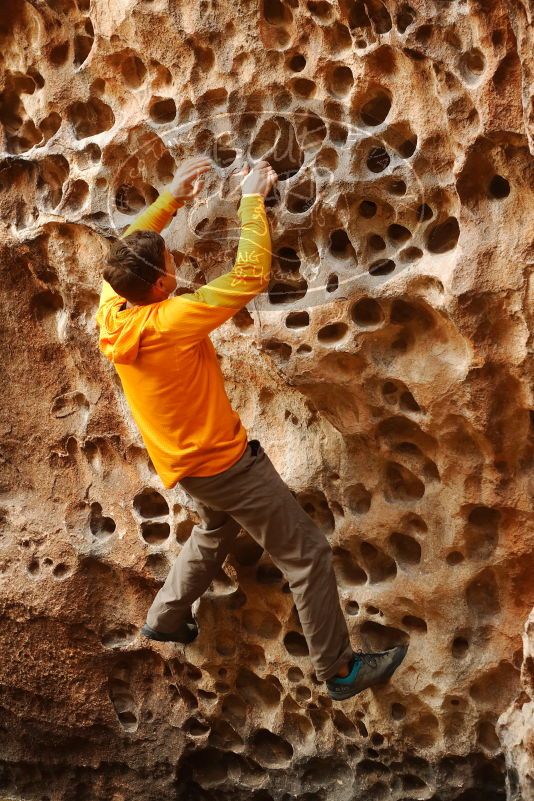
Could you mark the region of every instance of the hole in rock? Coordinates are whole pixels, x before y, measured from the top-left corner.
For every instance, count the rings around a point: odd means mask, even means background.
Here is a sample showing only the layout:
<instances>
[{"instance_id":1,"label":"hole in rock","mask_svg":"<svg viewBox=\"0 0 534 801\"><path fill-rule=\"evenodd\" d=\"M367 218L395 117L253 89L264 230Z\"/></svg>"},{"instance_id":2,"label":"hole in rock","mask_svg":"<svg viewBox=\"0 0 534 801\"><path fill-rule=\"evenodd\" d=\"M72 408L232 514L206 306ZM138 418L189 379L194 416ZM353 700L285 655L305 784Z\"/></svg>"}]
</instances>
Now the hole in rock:
<instances>
[{"instance_id":1,"label":"hole in rock","mask_svg":"<svg viewBox=\"0 0 534 801\"><path fill-rule=\"evenodd\" d=\"M292 667L288 669L287 675L290 682L296 683L300 682L304 677L304 675L301 669L297 667Z\"/></svg>"},{"instance_id":2,"label":"hole in rock","mask_svg":"<svg viewBox=\"0 0 534 801\"><path fill-rule=\"evenodd\" d=\"M150 554L146 560L145 565L156 581L161 582L165 581L166 578L169 571L169 563L164 555L155 553L157 554Z\"/></svg>"},{"instance_id":3,"label":"hole in rock","mask_svg":"<svg viewBox=\"0 0 534 801\"><path fill-rule=\"evenodd\" d=\"M156 490L152 488L145 488L133 498L133 505L135 510L142 518L151 518L165 516L169 514L169 507L167 502L163 496Z\"/></svg>"},{"instance_id":4,"label":"hole in rock","mask_svg":"<svg viewBox=\"0 0 534 801\"><path fill-rule=\"evenodd\" d=\"M398 532L394 532L389 536L389 541L397 561L402 567L419 564L421 560L421 546L415 539L408 535Z\"/></svg>"},{"instance_id":5,"label":"hole in rock","mask_svg":"<svg viewBox=\"0 0 534 801\"><path fill-rule=\"evenodd\" d=\"M153 97L149 106L149 115L154 122L158 124L164 124L173 121L176 115L176 106L175 101L171 98Z\"/></svg>"},{"instance_id":6,"label":"hole in rock","mask_svg":"<svg viewBox=\"0 0 534 801\"><path fill-rule=\"evenodd\" d=\"M55 578L60 579L67 577L71 572L69 566L63 563L59 563L53 568L52 573Z\"/></svg>"},{"instance_id":7,"label":"hole in rock","mask_svg":"<svg viewBox=\"0 0 534 801\"><path fill-rule=\"evenodd\" d=\"M386 248L386 244L384 240L380 235L373 234L368 237L368 243L370 248L376 251L380 251Z\"/></svg>"},{"instance_id":8,"label":"hole in rock","mask_svg":"<svg viewBox=\"0 0 534 801\"><path fill-rule=\"evenodd\" d=\"M452 551L446 556L446 561L449 565L453 566L459 564L464 561L464 556L461 552L457 551Z\"/></svg>"},{"instance_id":9,"label":"hole in rock","mask_svg":"<svg viewBox=\"0 0 534 801\"><path fill-rule=\"evenodd\" d=\"M354 724L340 709L332 709L332 720L337 730L346 737L352 738L356 738L357 734L356 728Z\"/></svg>"},{"instance_id":10,"label":"hole in rock","mask_svg":"<svg viewBox=\"0 0 534 801\"><path fill-rule=\"evenodd\" d=\"M388 190L391 194L399 196L406 195L407 187L405 182L401 180L397 181L392 181L388 186Z\"/></svg>"},{"instance_id":11,"label":"hole in rock","mask_svg":"<svg viewBox=\"0 0 534 801\"><path fill-rule=\"evenodd\" d=\"M224 697L221 708L224 718L230 720L235 725L239 727L245 723L247 707L243 700L236 695L231 694Z\"/></svg>"},{"instance_id":12,"label":"hole in rock","mask_svg":"<svg viewBox=\"0 0 534 801\"><path fill-rule=\"evenodd\" d=\"M345 503L351 512L361 515L366 514L370 509L372 497L371 493L365 488L363 484L359 483L346 488L344 499Z\"/></svg>"},{"instance_id":13,"label":"hole in rock","mask_svg":"<svg viewBox=\"0 0 534 801\"><path fill-rule=\"evenodd\" d=\"M374 173L378 173L384 171L390 163L390 156L384 148L380 146L374 146L369 152L366 163L369 170Z\"/></svg>"},{"instance_id":14,"label":"hole in rock","mask_svg":"<svg viewBox=\"0 0 534 801\"><path fill-rule=\"evenodd\" d=\"M433 212L431 208L428 204L424 203L419 206L416 212L416 219L419 221L427 221L433 217Z\"/></svg>"},{"instance_id":15,"label":"hole in rock","mask_svg":"<svg viewBox=\"0 0 534 801\"><path fill-rule=\"evenodd\" d=\"M46 142L55 135L61 126L62 120L60 115L56 112L52 112L39 123L39 128Z\"/></svg>"},{"instance_id":16,"label":"hole in rock","mask_svg":"<svg viewBox=\"0 0 534 801\"><path fill-rule=\"evenodd\" d=\"M391 707L391 714L394 720L402 720L406 715L406 708L401 704L397 702L394 702Z\"/></svg>"},{"instance_id":17,"label":"hole in rock","mask_svg":"<svg viewBox=\"0 0 534 801\"><path fill-rule=\"evenodd\" d=\"M385 259L381 258L381 259L374 261L369 267L369 274L373 276L380 276L387 275L391 273L395 270L395 262L390 259Z\"/></svg>"},{"instance_id":18,"label":"hole in rock","mask_svg":"<svg viewBox=\"0 0 534 801\"><path fill-rule=\"evenodd\" d=\"M289 9L279 0L263 0L262 13L265 20L272 25L281 25L292 22L292 15Z\"/></svg>"},{"instance_id":19,"label":"hole in rock","mask_svg":"<svg viewBox=\"0 0 534 801\"><path fill-rule=\"evenodd\" d=\"M66 207L74 211L82 208L89 193L89 188L87 183L80 179L73 182L70 187L66 199Z\"/></svg>"},{"instance_id":20,"label":"hole in rock","mask_svg":"<svg viewBox=\"0 0 534 801\"><path fill-rule=\"evenodd\" d=\"M350 588L362 585L367 582L367 575L363 569L354 561L352 555L344 549L337 546L334 548L333 563L334 569L338 585L344 588Z\"/></svg>"},{"instance_id":21,"label":"hole in rock","mask_svg":"<svg viewBox=\"0 0 534 801\"><path fill-rule=\"evenodd\" d=\"M222 137L214 142L211 155L213 160L219 167L224 168L228 167L234 162L238 152L232 147L229 146L228 141L226 137Z\"/></svg>"},{"instance_id":22,"label":"hole in rock","mask_svg":"<svg viewBox=\"0 0 534 801\"><path fill-rule=\"evenodd\" d=\"M130 55L122 61L121 72L126 85L130 88L135 89L141 86L145 79L147 71L145 66L141 59L134 55Z\"/></svg>"},{"instance_id":23,"label":"hole in rock","mask_svg":"<svg viewBox=\"0 0 534 801\"><path fill-rule=\"evenodd\" d=\"M477 48L473 48L460 56L460 69L464 78L468 81L472 81L478 79L485 69L485 58L482 52Z\"/></svg>"},{"instance_id":24,"label":"hole in rock","mask_svg":"<svg viewBox=\"0 0 534 801\"><path fill-rule=\"evenodd\" d=\"M208 739L209 745L218 748L229 751L241 750L243 744L243 740L240 736L230 724L224 720L215 720L211 726L211 731Z\"/></svg>"},{"instance_id":25,"label":"hole in rock","mask_svg":"<svg viewBox=\"0 0 534 801\"><path fill-rule=\"evenodd\" d=\"M299 53L296 53L291 56L287 62L289 69L295 72L300 72L305 68L306 64L306 60L305 56Z\"/></svg>"},{"instance_id":26,"label":"hole in rock","mask_svg":"<svg viewBox=\"0 0 534 801\"><path fill-rule=\"evenodd\" d=\"M261 766L268 768L279 768L288 767L293 756L293 749L289 742L266 729L258 729L249 741L252 755Z\"/></svg>"},{"instance_id":27,"label":"hole in rock","mask_svg":"<svg viewBox=\"0 0 534 801\"><path fill-rule=\"evenodd\" d=\"M346 603L345 609L346 613L352 616L358 615L359 611L359 604L355 601L350 601Z\"/></svg>"},{"instance_id":28,"label":"hole in rock","mask_svg":"<svg viewBox=\"0 0 534 801\"><path fill-rule=\"evenodd\" d=\"M183 731L195 737L199 737L203 736L209 732L211 727L210 724L195 717L191 717L184 722L183 727Z\"/></svg>"},{"instance_id":29,"label":"hole in rock","mask_svg":"<svg viewBox=\"0 0 534 801\"><path fill-rule=\"evenodd\" d=\"M308 312L291 312L291 314L288 314L286 318L286 324L287 328L306 328L306 326L310 324L310 316Z\"/></svg>"},{"instance_id":30,"label":"hole in rock","mask_svg":"<svg viewBox=\"0 0 534 801\"><path fill-rule=\"evenodd\" d=\"M384 497L390 503L398 501L402 501L406 502L420 499L425 494L425 485L413 473L403 466L394 462L389 462L386 467Z\"/></svg>"},{"instance_id":31,"label":"hole in rock","mask_svg":"<svg viewBox=\"0 0 534 801\"><path fill-rule=\"evenodd\" d=\"M146 543L147 542L151 545L159 545L166 540L171 532L171 529L168 523L159 523L151 520L149 521L144 521L141 525L141 535Z\"/></svg>"},{"instance_id":32,"label":"hole in rock","mask_svg":"<svg viewBox=\"0 0 534 801\"><path fill-rule=\"evenodd\" d=\"M97 502L93 502L91 506L89 522L90 531L93 536L98 539L106 539L114 533L116 529L116 523L112 518L102 515L102 506Z\"/></svg>"},{"instance_id":33,"label":"hole in rock","mask_svg":"<svg viewBox=\"0 0 534 801\"><path fill-rule=\"evenodd\" d=\"M236 679L236 688L242 699L252 707L260 710L266 707L271 709L277 708L280 701L280 692L276 686L271 682L261 678L251 671L245 668L241 668Z\"/></svg>"},{"instance_id":34,"label":"hole in rock","mask_svg":"<svg viewBox=\"0 0 534 801\"><path fill-rule=\"evenodd\" d=\"M489 720L483 720L479 722L477 732L477 740L480 745L487 750L493 752L500 749L500 741L495 729L495 725Z\"/></svg>"},{"instance_id":35,"label":"hole in rock","mask_svg":"<svg viewBox=\"0 0 534 801\"><path fill-rule=\"evenodd\" d=\"M410 631L418 633L427 633L427 624L425 620L416 616L410 615L405 615L402 619L402 624Z\"/></svg>"},{"instance_id":36,"label":"hole in rock","mask_svg":"<svg viewBox=\"0 0 534 801\"><path fill-rule=\"evenodd\" d=\"M84 24L81 32L74 37L74 66L80 66L87 58L91 50L94 40L94 29L90 18L87 18Z\"/></svg>"},{"instance_id":37,"label":"hole in rock","mask_svg":"<svg viewBox=\"0 0 534 801\"><path fill-rule=\"evenodd\" d=\"M400 33L404 33L409 26L413 23L416 17L416 12L410 5L404 4L399 10L397 14L396 23L397 28Z\"/></svg>"},{"instance_id":38,"label":"hole in rock","mask_svg":"<svg viewBox=\"0 0 534 801\"><path fill-rule=\"evenodd\" d=\"M68 40L55 46L54 46L50 52L49 58L52 65L57 67L62 65L67 61L69 54L70 44Z\"/></svg>"},{"instance_id":39,"label":"hole in rock","mask_svg":"<svg viewBox=\"0 0 534 801\"><path fill-rule=\"evenodd\" d=\"M455 217L448 217L444 222L435 226L428 234L426 245L428 250L433 253L439 254L444 253L456 247L460 233L459 223Z\"/></svg>"},{"instance_id":40,"label":"hole in rock","mask_svg":"<svg viewBox=\"0 0 534 801\"><path fill-rule=\"evenodd\" d=\"M333 94L339 97L345 97L350 91L354 82L354 79L352 71L348 66L336 66L331 74L329 82L329 88L332 93Z\"/></svg>"},{"instance_id":41,"label":"hole in rock","mask_svg":"<svg viewBox=\"0 0 534 801\"><path fill-rule=\"evenodd\" d=\"M292 303L304 297L307 292L307 282L303 279L292 281L275 281L270 287L268 293L271 304Z\"/></svg>"},{"instance_id":42,"label":"hole in rock","mask_svg":"<svg viewBox=\"0 0 534 801\"><path fill-rule=\"evenodd\" d=\"M509 196L510 192L510 185L507 179L500 175L494 175L490 182L488 189L490 195L497 199L502 199Z\"/></svg>"},{"instance_id":43,"label":"hole in rock","mask_svg":"<svg viewBox=\"0 0 534 801\"><path fill-rule=\"evenodd\" d=\"M361 216L368 219L376 215L377 209L377 205L373 201L367 200L363 200L360 204L358 209Z\"/></svg>"},{"instance_id":44,"label":"hole in rock","mask_svg":"<svg viewBox=\"0 0 534 801\"><path fill-rule=\"evenodd\" d=\"M368 574L370 583L378 583L393 579L397 573L397 567L395 561L380 549L369 542L363 541L360 546L360 551L364 566Z\"/></svg>"},{"instance_id":45,"label":"hole in rock","mask_svg":"<svg viewBox=\"0 0 534 801\"><path fill-rule=\"evenodd\" d=\"M266 158L278 175L279 181L283 181L295 175L299 170L304 160L304 154L298 143L293 126L289 120L280 116L278 116L266 122L262 128L269 122L270 124L267 133L271 132L276 142L273 152L269 154Z\"/></svg>"},{"instance_id":46,"label":"hole in rock","mask_svg":"<svg viewBox=\"0 0 534 801\"><path fill-rule=\"evenodd\" d=\"M328 344L333 344L343 339L348 331L348 326L342 322L335 322L322 327L318 332L317 337L319 341Z\"/></svg>"},{"instance_id":47,"label":"hole in rock","mask_svg":"<svg viewBox=\"0 0 534 801\"><path fill-rule=\"evenodd\" d=\"M301 181L298 185L293 186L288 192L286 198L286 208L292 213L297 214L301 214L306 212L314 205L316 196L316 189L314 180L309 179L305 181Z\"/></svg>"},{"instance_id":48,"label":"hole in rock","mask_svg":"<svg viewBox=\"0 0 534 801\"><path fill-rule=\"evenodd\" d=\"M275 340L268 340L264 342L263 347L265 351L270 352L276 356L282 361L288 361L291 355L292 351L291 346L286 343Z\"/></svg>"},{"instance_id":49,"label":"hole in rock","mask_svg":"<svg viewBox=\"0 0 534 801\"><path fill-rule=\"evenodd\" d=\"M353 247L346 232L342 229L338 229L330 232L330 239L329 243L331 252L336 258L343 259L350 257L355 257L355 255Z\"/></svg>"},{"instance_id":50,"label":"hole in rock","mask_svg":"<svg viewBox=\"0 0 534 801\"><path fill-rule=\"evenodd\" d=\"M301 702L305 702L311 698L312 694L309 688L305 686L300 686L296 688L295 693L297 700Z\"/></svg>"},{"instance_id":51,"label":"hole in rock","mask_svg":"<svg viewBox=\"0 0 534 801\"><path fill-rule=\"evenodd\" d=\"M366 126L373 127L380 125L387 117L391 108L391 97L383 92L379 92L372 98L363 105L360 111L360 116L361 120Z\"/></svg>"},{"instance_id":52,"label":"hole in rock","mask_svg":"<svg viewBox=\"0 0 534 801\"><path fill-rule=\"evenodd\" d=\"M335 520L326 497L322 491L318 490L316 491L302 492L296 496L298 501L309 516L313 519L315 523L327 533L333 532L335 525Z\"/></svg>"},{"instance_id":53,"label":"hole in rock","mask_svg":"<svg viewBox=\"0 0 534 801\"><path fill-rule=\"evenodd\" d=\"M370 327L378 325L382 323L384 319L384 314L380 305L375 299L367 297L359 300L352 306L351 313L351 319L358 325L364 327Z\"/></svg>"},{"instance_id":54,"label":"hole in rock","mask_svg":"<svg viewBox=\"0 0 534 801\"><path fill-rule=\"evenodd\" d=\"M307 6L310 12L322 20L327 20L331 18L332 12L332 5L325 0L308 0Z\"/></svg>"},{"instance_id":55,"label":"hole in rock","mask_svg":"<svg viewBox=\"0 0 534 801\"><path fill-rule=\"evenodd\" d=\"M404 243L410 239L412 235L410 231L404 226L394 223L396 224L391 224L388 228L388 235L391 240L395 243L400 244Z\"/></svg>"},{"instance_id":56,"label":"hole in rock","mask_svg":"<svg viewBox=\"0 0 534 801\"><path fill-rule=\"evenodd\" d=\"M277 139L279 131L277 126L273 119L265 120L253 140L250 149L250 154L253 159L260 159L273 147Z\"/></svg>"},{"instance_id":57,"label":"hole in rock","mask_svg":"<svg viewBox=\"0 0 534 801\"><path fill-rule=\"evenodd\" d=\"M325 123L319 116L309 110L304 115L300 114L297 118L297 127L298 137L302 147L305 150L314 150L320 147L327 134Z\"/></svg>"},{"instance_id":58,"label":"hole in rock","mask_svg":"<svg viewBox=\"0 0 534 801\"><path fill-rule=\"evenodd\" d=\"M403 249L399 254L399 259L403 264L407 264L412 263L419 260L423 255L423 251L417 247L414 246Z\"/></svg>"},{"instance_id":59,"label":"hole in rock","mask_svg":"<svg viewBox=\"0 0 534 801\"><path fill-rule=\"evenodd\" d=\"M276 254L279 266L282 271L295 273L299 270L301 263L300 259L295 250L289 247L281 247L277 250Z\"/></svg>"},{"instance_id":60,"label":"hole in rock","mask_svg":"<svg viewBox=\"0 0 534 801\"><path fill-rule=\"evenodd\" d=\"M404 300L398 298L393 303L391 308L390 319L393 324L403 325L409 323L417 324L420 328L424 330L432 328L434 324L433 318L428 310L419 305L410 303Z\"/></svg>"},{"instance_id":61,"label":"hole in rock","mask_svg":"<svg viewBox=\"0 0 534 801\"><path fill-rule=\"evenodd\" d=\"M329 275L327 280L326 287L326 291L330 293L336 291L339 286L339 279L337 275L333 273Z\"/></svg>"},{"instance_id":62,"label":"hole in rock","mask_svg":"<svg viewBox=\"0 0 534 801\"><path fill-rule=\"evenodd\" d=\"M341 147L345 144L348 136L348 130L346 126L336 123L331 122L329 127L330 131L330 139L333 145Z\"/></svg>"},{"instance_id":63,"label":"hole in rock","mask_svg":"<svg viewBox=\"0 0 534 801\"><path fill-rule=\"evenodd\" d=\"M306 99L312 97L315 92L316 86L315 82L309 79L305 78L297 78L292 80L291 85L293 91L296 96Z\"/></svg>"},{"instance_id":64,"label":"hole in rock","mask_svg":"<svg viewBox=\"0 0 534 801\"><path fill-rule=\"evenodd\" d=\"M81 102L76 102L70 105L67 109L67 115L74 128L76 139L82 139L96 135L112 128L115 122L115 117L111 108L96 96L85 103Z\"/></svg>"},{"instance_id":65,"label":"hole in rock","mask_svg":"<svg viewBox=\"0 0 534 801\"><path fill-rule=\"evenodd\" d=\"M360 628L361 635L369 645L371 650L387 650L398 645L409 645L409 635L404 631L391 627L382 625L374 621L366 621Z\"/></svg>"},{"instance_id":66,"label":"hole in rock","mask_svg":"<svg viewBox=\"0 0 534 801\"><path fill-rule=\"evenodd\" d=\"M284 636L284 645L289 654L296 657L307 656L309 652L308 646L303 635L298 632L290 631Z\"/></svg>"}]
</instances>

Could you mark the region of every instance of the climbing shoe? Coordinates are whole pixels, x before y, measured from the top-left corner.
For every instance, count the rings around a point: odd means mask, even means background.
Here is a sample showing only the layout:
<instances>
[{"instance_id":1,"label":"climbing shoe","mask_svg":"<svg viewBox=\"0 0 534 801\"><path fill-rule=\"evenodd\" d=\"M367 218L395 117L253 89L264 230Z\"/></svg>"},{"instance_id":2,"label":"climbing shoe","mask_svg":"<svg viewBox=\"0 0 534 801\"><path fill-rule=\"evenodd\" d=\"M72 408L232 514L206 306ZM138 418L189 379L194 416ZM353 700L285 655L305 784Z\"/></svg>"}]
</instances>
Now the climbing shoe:
<instances>
[{"instance_id":1,"label":"climbing shoe","mask_svg":"<svg viewBox=\"0 0 534 801\"><path fill-rule=\"evenodd\" d=\"M141 630L141 635L153 640L161 642L175 642L183 644L188 644L195 640L199 633L197 625L193 623L184 623L177 632L169 633L163 633L151 628L146 623Z\"/></svg>"},{"instance_id":2,"label":"climbing shoe","mask_svg":"<svg viewBox=\"0 0 534 801\"><path fill-rule=\"evenodd\" d=\"M335 700L345 700L372 686L384 683L391 677L406 655L407 646L398 646L392 649L381 652L367 653L359 651L353 653L353 659L347 676L343 677L335 676L326 681L329 696Z\"/></svg>"}]
</instances>

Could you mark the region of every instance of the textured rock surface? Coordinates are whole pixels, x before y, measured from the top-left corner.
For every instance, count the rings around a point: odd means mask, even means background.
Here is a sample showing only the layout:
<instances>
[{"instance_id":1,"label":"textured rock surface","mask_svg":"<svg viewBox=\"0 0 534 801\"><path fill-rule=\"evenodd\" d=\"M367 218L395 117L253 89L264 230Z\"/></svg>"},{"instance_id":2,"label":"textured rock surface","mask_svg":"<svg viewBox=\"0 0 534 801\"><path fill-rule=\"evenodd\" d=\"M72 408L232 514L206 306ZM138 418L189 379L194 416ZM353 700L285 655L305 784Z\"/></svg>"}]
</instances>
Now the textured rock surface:
<instances>
[{"instance_id":1,"label":"textured rock surface","mask_svg":"<svg viewBox=\"0 0 534 801\"><path fill-rule=\"evenodd\" d=\"M494 725L520 691L521 627L532 605L533 536L531 514L534 437L532 378L533 102L532 27L528 0L447 1L311 0L235 4L121 0L5 0L0 10L2 159L1 169L2 361L4 372L1 435L1 790L7 797L60 800L239 799L299 801L409 799L496 801L505 797L505 761ZM244 153L268 158L282 177L272 207L274 275L270 291L215 334L232 400L308 512L324 527L334 550L340 593L355 644L379 647L410 640L409 658L390 686L343 704L332 704L315 680L284 579L245 534L198 608L203 635L186 651L140 642L137 633L151 599L195 520L181 491L163 492L123 401L113 369L98 353L94 321L105 237L123 226L165 186L181 156L211 152L218 169L193 208L180 211L166 236L187 287L208 280L230 265L236 242L236 203L219 190Z\"/></svg>"},{"instance_id":2,"label":"textured rock surface","mask_svg":"<svg viewBox=\"0 0 534 801\"><path fill-rule=\"evenodd\" d=\"M534 623L534 613L531 613L525 627L523 639L522 692L507 711L498 720L498 732L505 749L508 767L507 778L507 787L511 801L534 798Z\"/></svg>"}]
</instances>

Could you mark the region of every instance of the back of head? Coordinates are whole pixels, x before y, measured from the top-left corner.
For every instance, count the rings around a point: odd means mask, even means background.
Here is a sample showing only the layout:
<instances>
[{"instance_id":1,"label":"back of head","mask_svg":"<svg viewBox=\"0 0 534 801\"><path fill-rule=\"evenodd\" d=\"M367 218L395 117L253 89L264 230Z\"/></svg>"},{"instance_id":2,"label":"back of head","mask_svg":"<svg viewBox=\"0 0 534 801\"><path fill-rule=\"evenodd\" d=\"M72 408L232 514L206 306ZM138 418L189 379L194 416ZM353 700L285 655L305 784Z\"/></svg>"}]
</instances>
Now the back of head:
<instances>
[{"instance_id":1,"label":"back of head","mask_svg":"<svg viewBox=\"0 0 534 801\"><path fill-rule=\"evenodd\" d=\"M103 277L121 297L125 298L131 303L149 303L150 289L157 279L165 274L165 243L160 234L152 231L137 231L121 239L117 239L111 244L106 265L103 271Z\"/></svg>"}]
</instances>

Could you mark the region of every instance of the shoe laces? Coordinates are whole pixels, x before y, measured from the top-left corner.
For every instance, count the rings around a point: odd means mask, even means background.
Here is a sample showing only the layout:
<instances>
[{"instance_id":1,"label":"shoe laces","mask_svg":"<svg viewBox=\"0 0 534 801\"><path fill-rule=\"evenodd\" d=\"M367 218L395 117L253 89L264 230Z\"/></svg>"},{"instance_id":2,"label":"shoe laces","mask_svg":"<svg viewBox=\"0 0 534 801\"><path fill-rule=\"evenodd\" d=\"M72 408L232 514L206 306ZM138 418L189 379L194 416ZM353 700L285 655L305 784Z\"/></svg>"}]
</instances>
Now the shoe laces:
<instances>
[{"instance_id":1,"label":"shoe laces","mask_svg":"<svg viewBox=\"0 0 534 801\"><path fill-rule=\"evenodd\" d=\"M379 655L360 651L355 651L354 653L355 657L365 664L366 664L370 667L375 668L378 666L378 661L377 656Z\"/></svg>"}]
</instances>

